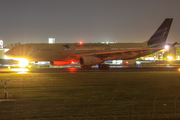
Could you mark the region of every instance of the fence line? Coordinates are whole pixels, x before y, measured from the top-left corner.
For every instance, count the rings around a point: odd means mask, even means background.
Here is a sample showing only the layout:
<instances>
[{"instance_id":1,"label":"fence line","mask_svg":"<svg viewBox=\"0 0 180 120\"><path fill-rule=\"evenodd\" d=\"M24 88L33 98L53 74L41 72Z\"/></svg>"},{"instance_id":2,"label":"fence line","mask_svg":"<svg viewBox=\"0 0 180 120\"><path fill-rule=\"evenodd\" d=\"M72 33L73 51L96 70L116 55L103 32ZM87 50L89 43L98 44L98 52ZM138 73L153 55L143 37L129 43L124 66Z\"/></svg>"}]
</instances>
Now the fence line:
<instances>
[{"instance_id":1,"label":"fence line","mask_svg":"<svg viewBox=\"0 0 180 120\"><path fill-rule=\"evenodd\" d=\"M13 116L14 120L18 119L31 118L43 119L44 118L64 118L62 119L71 118L78 118L89 119L93 118L98 119L103 118L126 119L132 120L137 119L154 119L161 118L165 119L176 118L180 118L180 100L178 100L179 96L176 97L172 100L163 100L159 97L158 99L157 95L152 101L149 101L137 100L137 98L133 98L132 100L124 101L120 100L120 98L89 98L85 100L75 99L62 99L58 101L46 101L42 99L40 100L26 100L26 104L24 101L16 100L13 104L9 104L7 101L5 104L2 102L0 104L1 113L0 111L0 118L7 119L11 119L9 118Z\"/></svg>"}]
</instances>

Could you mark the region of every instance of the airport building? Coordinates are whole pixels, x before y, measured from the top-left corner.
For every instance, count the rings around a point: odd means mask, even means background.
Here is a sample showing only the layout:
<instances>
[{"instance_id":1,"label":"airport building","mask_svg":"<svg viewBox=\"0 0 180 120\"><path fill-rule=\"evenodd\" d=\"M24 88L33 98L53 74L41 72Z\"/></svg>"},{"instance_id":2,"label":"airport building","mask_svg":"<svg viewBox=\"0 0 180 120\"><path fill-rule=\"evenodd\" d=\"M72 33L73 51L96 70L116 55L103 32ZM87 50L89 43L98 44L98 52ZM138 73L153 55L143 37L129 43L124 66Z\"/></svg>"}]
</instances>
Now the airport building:
<instances>
[{"instance_id":1,"label":"airport building","mask_svg":"<svg viewBox=\"0 0 180 120\"><path fill-rule=\"evenodd\" d=\"M48 41L48 43L55 43L55 38L49 38Z\"/></svg>"},{"instance_id":2,"label":"airport building","mask_svg":"<svg viewBox=\"0 0 180 120\"><path fill-rule=\"evenodd\" d=\"M3 48L3 40L0 40L0 48Z\"/></svg>"}]
</instances>

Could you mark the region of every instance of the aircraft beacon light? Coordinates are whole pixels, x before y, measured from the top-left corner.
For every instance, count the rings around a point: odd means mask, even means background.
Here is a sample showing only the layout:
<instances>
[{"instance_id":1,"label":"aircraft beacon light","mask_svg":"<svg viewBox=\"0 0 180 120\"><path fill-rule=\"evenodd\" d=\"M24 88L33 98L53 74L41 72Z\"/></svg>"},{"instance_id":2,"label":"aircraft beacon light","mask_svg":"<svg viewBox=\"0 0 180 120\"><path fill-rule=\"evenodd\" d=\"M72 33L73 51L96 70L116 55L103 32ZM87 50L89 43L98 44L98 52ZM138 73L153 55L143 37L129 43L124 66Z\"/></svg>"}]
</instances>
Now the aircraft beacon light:
<instances>
[{"instance_id":1,"label":"aircraft beacon light","mask_svg":"<svg viewBox=\"0 0 180 120\"><path fill-rule=\"evenodd\" d=\"M78 43L81 45L84 43L81 41Z\"/></svg>"}]
</instances>

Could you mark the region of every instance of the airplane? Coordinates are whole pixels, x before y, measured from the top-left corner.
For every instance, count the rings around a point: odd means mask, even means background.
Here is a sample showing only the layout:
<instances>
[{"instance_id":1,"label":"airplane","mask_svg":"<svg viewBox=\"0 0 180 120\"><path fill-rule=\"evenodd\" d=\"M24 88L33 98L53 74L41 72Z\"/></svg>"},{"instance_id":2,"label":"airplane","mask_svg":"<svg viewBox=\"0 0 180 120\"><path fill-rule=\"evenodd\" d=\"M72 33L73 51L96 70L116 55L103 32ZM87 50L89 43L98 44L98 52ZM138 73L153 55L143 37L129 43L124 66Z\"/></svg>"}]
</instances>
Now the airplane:
<instances>
[{"instance_id":1,"label":"airplane","mask_svg":"<svg viewBox=\"0 0 180 120\"><path fill-rule=\"evenodd\" d=\"M4 54L8 57L13 58L23 58L28 60L37 62L38 61L49 61L53 65L62 65L69 64L73 62L79 62L81 66L81 68L90 68L94 65L98 65L100 70L101 69L109 69L109 65L108 64L104 64L105 61L112 60L125 60L137 58L151 54L156 52L164 48L167 37L173 20L173 18L166 18L163 22L155 32L150 38L149 40L142 43L108 43L110 44L104 43L81 43L83 42L77 43L56 43L52 44L44 43L38 43L24 44L13 47L8 51ZM175 44L169 45L172 47L178 43L173 43Z\"/></svg>"}]
</instances>

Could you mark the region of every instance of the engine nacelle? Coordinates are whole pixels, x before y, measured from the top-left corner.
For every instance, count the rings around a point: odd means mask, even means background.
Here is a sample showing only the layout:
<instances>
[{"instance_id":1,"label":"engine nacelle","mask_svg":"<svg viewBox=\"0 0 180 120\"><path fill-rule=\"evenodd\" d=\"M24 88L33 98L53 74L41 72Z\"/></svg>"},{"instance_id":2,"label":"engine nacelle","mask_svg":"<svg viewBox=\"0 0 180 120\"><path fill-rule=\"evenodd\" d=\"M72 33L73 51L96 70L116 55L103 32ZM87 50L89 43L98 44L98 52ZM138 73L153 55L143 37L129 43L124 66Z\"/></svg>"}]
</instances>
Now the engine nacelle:
<instances>
[{"instance_id":1,"label":"engine nacelle","mask_svg":"<svg viewBox=\"0 0 180 120\"><path fill-rule=\"evenodd\" d=\"M103 62L100 58L92 56L83 56L85 57L81 57L79 60L79 63L82 65L89 66L99 64Z\"/></svg>"}]
</instances>

